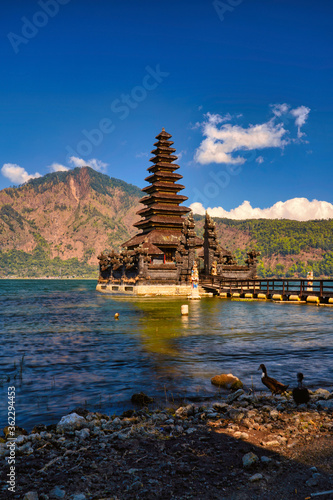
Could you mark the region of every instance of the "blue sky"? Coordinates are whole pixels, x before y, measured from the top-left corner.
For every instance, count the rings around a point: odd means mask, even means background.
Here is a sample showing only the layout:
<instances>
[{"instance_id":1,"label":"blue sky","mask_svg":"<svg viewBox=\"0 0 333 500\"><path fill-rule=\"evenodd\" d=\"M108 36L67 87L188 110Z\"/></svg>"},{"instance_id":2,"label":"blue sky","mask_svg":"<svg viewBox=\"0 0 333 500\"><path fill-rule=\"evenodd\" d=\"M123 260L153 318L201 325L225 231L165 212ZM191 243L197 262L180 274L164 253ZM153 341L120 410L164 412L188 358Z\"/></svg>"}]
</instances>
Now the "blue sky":
<instances>
[{"instance_id":1,"label":"blue sky","mask_svg":"<svg viewBox=\"0 0 333 500\"><path fill-rule=\"evenodd\" d=\"M173 136L189 202L198 214L209 207L214 215L241 217L333 218L333 176L331 150L333 141L332 84L332 31L333 5L327 1L244 0L206 1L202 0L158 2L154 1L16 0L2 2L1 43L2 77L0 81L1 109L0 134L0 189L27 181L31 176L44 175L54 170L87 164L109 175L143 187L154 139L163 126Z\"/></svg>"}]
</instances>

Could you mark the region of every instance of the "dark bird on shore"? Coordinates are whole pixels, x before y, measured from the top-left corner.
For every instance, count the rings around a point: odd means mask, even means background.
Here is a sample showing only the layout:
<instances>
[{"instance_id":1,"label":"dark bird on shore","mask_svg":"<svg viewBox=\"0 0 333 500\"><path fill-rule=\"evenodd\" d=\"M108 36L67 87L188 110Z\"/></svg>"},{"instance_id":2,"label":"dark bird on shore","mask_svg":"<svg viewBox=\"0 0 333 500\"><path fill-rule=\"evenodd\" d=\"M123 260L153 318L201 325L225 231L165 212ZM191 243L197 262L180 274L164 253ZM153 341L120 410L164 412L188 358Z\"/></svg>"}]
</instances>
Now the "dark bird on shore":
<instances>
[{"instance_id":1,"label":"dark bird on shore","mask_svg":"<svg viewBox=\"0 0 333 500\"><path fill-rule=\"evenodd\" d=\"M310 399L310 395L308 389L304 387L302 382L303 380L303 373L299 372L298 374L297 372L298 387L293 389L292 393L293 397L294 400L297 405L299 404L303 404L308 403Z\"/></svg>"},{"instance_id":2,"label":"dark bird on shore","mask_svg":"<svg viewBox=\"0 0 333 500\"><path fill-rule=\"evenodd\" d=\"M260 369L262 370L262 374L261 379L263 384L271 391L273 395L277 394L281 394L285 392L289 386L283 384L275 379L271 377L267 376L267 370L264 364L261 364L259 368Z\"/></svg>"}]
</instances>

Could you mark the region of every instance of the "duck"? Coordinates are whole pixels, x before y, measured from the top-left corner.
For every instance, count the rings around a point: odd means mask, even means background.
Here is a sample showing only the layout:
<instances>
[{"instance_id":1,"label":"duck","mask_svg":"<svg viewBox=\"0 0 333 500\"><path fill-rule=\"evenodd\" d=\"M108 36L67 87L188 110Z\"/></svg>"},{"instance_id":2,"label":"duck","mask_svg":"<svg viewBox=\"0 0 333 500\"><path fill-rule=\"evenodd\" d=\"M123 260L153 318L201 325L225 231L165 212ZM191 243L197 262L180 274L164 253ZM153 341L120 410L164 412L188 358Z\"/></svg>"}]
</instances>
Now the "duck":
<instances>
[{"instance_id":1,"label":"duck","mask_svg":"<svg viewBox=\"0 0 333 500\"><path fill-rule=\"evenodd\" d=\"M298 387L294 388L292 392L292 395L294 400L297 405L299 404L303 404L308 403L310 399L310 395L308 389L304 387L302 382L304 377L302 372L298 372L297 375Z\"/></svg>"},{"instance_id":2,"label":"duck","mask_svg":"<svg viewBox=\"0 0 333 500\"><path fill-rule=\"evenodd\" d=\"M289 386L290 385L285 385L273 378L268 376L267 374L267 370L264 364L261 364L259 368L260 369L262 370L262 374L261 379L263 384L271 391L273 395L277 394L281 394L285 392Z\"/></svg>"}]
</instances>

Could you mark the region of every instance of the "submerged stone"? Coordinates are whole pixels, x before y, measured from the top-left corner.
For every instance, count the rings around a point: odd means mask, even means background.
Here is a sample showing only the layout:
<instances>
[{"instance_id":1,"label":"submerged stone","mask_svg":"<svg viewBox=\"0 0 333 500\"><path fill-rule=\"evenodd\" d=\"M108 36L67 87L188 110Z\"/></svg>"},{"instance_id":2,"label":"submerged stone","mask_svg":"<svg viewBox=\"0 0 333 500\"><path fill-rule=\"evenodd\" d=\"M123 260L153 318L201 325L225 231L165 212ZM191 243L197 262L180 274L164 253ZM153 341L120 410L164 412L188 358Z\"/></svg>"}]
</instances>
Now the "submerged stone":
<instances>
[{"instance_id":1,"label":"submerged stone","mask_svg":"<svg viewBox=\"0 0 333 500\"><path fill-rule=\"evenodd\" d=\"M237 390L242 388L243 384L239 378L230 373L228 374L222 374L214 376L211 380L211 384L228 389Z\"/></svg>"}]
</instances>

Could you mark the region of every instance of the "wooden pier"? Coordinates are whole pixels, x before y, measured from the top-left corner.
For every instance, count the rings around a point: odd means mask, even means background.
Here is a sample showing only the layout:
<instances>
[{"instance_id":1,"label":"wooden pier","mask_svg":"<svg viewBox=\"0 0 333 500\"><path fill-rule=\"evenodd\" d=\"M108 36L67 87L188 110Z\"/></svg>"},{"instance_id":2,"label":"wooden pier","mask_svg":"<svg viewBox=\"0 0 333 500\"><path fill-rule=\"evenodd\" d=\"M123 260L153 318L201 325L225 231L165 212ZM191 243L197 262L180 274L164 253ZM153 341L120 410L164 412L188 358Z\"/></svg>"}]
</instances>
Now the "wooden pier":
<instances>
[{"instance_id":1,"label":"wooden pier","mask_svg":"<svg viewBox=\"0 0 333 500\"><path fill-rule=\"evenodd\" d=\"M207 291L222 297L256 299L281 301L302 302L322 304L333 304L333 280L328 280L314 279L310 281L307 279L259 279L237 280L229 280L216 276L201 275L199 285Z\"/></svg>"}]
</instances>

